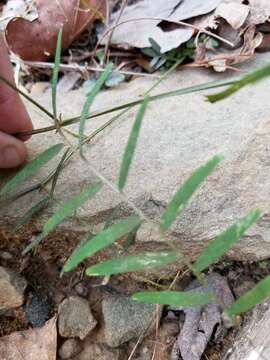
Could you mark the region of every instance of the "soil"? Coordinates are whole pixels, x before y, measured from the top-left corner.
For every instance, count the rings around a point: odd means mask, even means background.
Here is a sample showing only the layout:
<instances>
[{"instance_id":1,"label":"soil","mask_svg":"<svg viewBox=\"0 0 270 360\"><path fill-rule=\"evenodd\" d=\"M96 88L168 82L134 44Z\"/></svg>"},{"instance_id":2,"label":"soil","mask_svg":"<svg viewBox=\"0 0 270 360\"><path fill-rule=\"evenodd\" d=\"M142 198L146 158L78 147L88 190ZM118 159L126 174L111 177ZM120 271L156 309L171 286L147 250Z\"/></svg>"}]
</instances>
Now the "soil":
<instances>
[{"instance_id":1,"label":"soil","mask_svg":"<svg viewBox=\"0 0 270 360\"><path fill-rule=\"evenodd\" d=\"M76 270L61 277L60 273L63 265L79 240L78 234L70 232L55 232L44 241L34 252L23 257L21 253L31 237L35 235L35 231L31 227L15 235L4 231L0 231L0 265L8 267L24 276L29 284L27 291L27 299L23 309L7 312L0 317L0 336L7 335L15 331L26 329L32 326L40 325L57 312L58 305L67 296L76 294L89 299L91 308L98 321L102 323L100 304L102 298L108 294L127 294L135 291L148 289L152 290L170 284L175 277L175 273L163 278L149 279L143 275L137 274L129 274L112 277L107 285L101 285L101 280L97 278L87 278L84 274L85 267L81 265ZM260 280L270 273L270 260L251 263L244 263L225 260L210 270L218 272L226 277L232 290L237 298ZM205 359L214 360L222 359L223 355L232 343L239 329L231 329L221 344L210 343L205 354ZM176 289L182 289L193 279L189 272L183 269L176 284ZM33 302L33 296L35 300L35 312L39 318L32 319L31 314L31 307L26 305ZM153 346L155 338L144 339L144 343ZM93 261L98 261L102 260L101 256ZM59 345L62 342L60 338Z\"/></svg>"}]
</instances>

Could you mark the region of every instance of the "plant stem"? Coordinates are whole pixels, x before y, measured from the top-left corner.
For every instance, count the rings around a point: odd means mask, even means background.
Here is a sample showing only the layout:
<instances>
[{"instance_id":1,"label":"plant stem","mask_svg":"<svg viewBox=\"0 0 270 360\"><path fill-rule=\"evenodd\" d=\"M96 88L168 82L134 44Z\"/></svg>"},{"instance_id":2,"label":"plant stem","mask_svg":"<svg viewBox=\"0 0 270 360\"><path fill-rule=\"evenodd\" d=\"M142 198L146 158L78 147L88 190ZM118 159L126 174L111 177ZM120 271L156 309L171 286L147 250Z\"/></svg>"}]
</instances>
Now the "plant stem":
<instances>
[{"instance_id":1,"label":"plant stem","mask_svg":"<svg viewBox=\"0 0 270 360\"><path fill-rule=\"evenodd\" d=\"M169 97L182 95L199 91L221 87L234 84L236 82L241 78L239 77L235 77L227 80L215 81L189 87L161 93L153 96L149 96L149 102L152 102L167 98ZM95 112L88 116L87 119L97 118L98 117L128 108L134 107L140 104L143 100L143 98L134 100L115 107L110 108ZM33 135L55 130L57 129L55 125L50 126L41 128L29 131L23 132L18 133L19 136ZM61 127L68 126L78 122L81 118L79 116L68 119L61 121ZM53 115L51 114L51 115L53 119Z\"/></svg>"}]
</instances>

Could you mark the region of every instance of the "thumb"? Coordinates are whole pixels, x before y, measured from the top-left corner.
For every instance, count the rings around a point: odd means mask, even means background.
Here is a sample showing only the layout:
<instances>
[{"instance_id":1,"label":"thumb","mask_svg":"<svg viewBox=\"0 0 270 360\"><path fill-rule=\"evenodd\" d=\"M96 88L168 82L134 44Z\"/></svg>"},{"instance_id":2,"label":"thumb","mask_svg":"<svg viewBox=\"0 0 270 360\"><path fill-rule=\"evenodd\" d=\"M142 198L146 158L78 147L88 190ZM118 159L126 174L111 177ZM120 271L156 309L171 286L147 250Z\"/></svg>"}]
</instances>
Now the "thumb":
<instances>
[{"instance_id":1,"label":"thumb","mask_svg":"<svg viewBox=\"0 0 270 360\"><path fill-rule=\"evenodd\" d=\"M8 134L4 133L0 131L0 168L4 169L5 168L11 168L16 167L22 164L26 159L27 153L26 148L23 142L12 136Z\"/></svg>"}]
</instances>

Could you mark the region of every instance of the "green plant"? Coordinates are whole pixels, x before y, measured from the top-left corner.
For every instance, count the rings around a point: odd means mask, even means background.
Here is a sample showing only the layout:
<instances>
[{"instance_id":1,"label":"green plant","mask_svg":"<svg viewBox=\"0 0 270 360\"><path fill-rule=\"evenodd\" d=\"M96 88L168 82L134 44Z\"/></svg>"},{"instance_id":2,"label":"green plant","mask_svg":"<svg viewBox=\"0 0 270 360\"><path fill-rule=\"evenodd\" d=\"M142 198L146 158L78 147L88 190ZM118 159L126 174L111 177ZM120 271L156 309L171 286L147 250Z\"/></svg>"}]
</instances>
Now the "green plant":
<instances>
[{"instance_id":1,"label":"green plant","mask_svg":"<svg viewBox=\"0 0 270 360\"><path fill-rule=\"evenodd\" d=\"M149 103L167 97L176 96L207 89L222 87L226 85L231 86L219 94L208 96L210 102L221 100L245 86L270 75L270 65L239 78L235 78L224 81L212 82L191 87L163 93L153 96L149 94L153 87L140 99L94 113L89 114L89 109L101 87L113 70L112 64L108 65L89 94L82 111L81 115L71 119L62 120L61 116L57 114L57 86L59 69L61 42L61 30L58 39L52 85L52 100L53 114L13 86L0 74L0 79L19 92L47 115L55 123L50 126L28 132L34 134L57 130L63 139L63 143L55 145L45 151L30 162L0 189L0 198L3 203L9 200L14 200L36 190L45 190L45 197L40 201L33 205L17 225L20 227L45 208L50 202L54 202L54 193L60 173L77 151L82 154L82 150L94 137L120 118L122 114L135 106L140 105L136 118L127 143L119 173L118 188L97 171L92 164L88 164L88 168L101 180L97 183L89 185L65 202L59 205L56 211L48 220L44 226L42 232L25 248L24 253L31 250L55 228L62 221L73 214L80 206L100 192L103 184L108 186L130 205L135 214L112 224L109 222L101 232L95 235L89 233L74 251L64 266L63 272L67 272L73 269L86 258L116 242L124 236L134 233L143 220L159 227L161 235L170 238L169 230L173 222L205 179L214 171L221 161L222 156L215 156L195 171L175 193L161 217L159 225L155 223L130 201L124 192L125 185L132 162L144 115ZM162 267L169 264L182 262L201 280L203 271L222 257L261 216L260 209L254 209L248 214L217 237L207 246L194 264L168 241L168 245L172 249L157 253L146 253L123 256L94 265L86 270L87 276L108 276L113 274L139 270L152 267ZM134 294L134 300L164 304L184 305L188 304L194 306L214 301L214 294L196 294L192 292L186 292L161 291ZM270 286L269 279L267 278L225 310L231 317L248 309L264 299L270 292ZM62 151L62 155L56 167L52 169L50 173L38 183L22 191L13 193L17 186L35 173L53 158L58 157ZM110 119L103 125L90 134L84 134L85 122L89 119L113 112L123 110L119 114ZM78 133L67 132L78 138L78 144L74 149L68 142L66 136L66 127L79 121L79 128Z\"/></svg>"}]
</instances>

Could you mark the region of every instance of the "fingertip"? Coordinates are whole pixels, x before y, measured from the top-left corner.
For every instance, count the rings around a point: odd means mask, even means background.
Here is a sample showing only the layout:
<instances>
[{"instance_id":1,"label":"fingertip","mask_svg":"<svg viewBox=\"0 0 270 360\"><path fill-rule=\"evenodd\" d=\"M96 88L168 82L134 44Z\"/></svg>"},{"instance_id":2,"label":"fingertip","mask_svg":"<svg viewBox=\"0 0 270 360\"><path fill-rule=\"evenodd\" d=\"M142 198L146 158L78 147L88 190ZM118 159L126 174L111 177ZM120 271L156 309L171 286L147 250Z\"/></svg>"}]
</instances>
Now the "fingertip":
<instances>
[{"instance_id":1,"label":"fingertip","mask_svg":"<svg viewBox=\"0 0 270 360\"><path fill-rule=\"evenodd\" d=\"M0 168L5 169L18 167L19 166L25 162L27 157L27 151L26 147L23 142L17 139L10 135L0 132Z\"/></svg>"}]
</instances>

